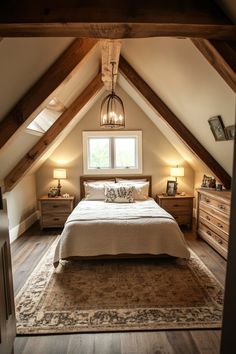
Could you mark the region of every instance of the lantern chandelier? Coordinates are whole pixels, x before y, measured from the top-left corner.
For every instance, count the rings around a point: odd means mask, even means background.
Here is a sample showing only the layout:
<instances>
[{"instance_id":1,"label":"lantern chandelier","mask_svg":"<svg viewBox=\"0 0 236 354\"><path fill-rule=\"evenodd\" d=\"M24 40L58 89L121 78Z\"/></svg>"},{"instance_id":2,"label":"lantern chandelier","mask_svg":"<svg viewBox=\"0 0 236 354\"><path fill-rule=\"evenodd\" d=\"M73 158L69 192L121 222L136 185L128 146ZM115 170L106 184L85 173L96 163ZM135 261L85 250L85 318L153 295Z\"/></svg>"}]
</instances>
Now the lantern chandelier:
<instances>
[{"instance_id":1,"label":"lantern chandelier","mask_svg":"<svg viewBox=\"0 0 236 354\"><path fill-rule=\"evenodd\" d=\"M111 93L104 98L101 105L101 118L100 125L105 128L111 128L116 129L125 127L125 117L124 106L122 101L120 97L115 94L114 89L114 76L118 74L114 74L114 67L116 63L115 62L111 62L112 68L112 88Z\"/></svg>"}]
</instances>

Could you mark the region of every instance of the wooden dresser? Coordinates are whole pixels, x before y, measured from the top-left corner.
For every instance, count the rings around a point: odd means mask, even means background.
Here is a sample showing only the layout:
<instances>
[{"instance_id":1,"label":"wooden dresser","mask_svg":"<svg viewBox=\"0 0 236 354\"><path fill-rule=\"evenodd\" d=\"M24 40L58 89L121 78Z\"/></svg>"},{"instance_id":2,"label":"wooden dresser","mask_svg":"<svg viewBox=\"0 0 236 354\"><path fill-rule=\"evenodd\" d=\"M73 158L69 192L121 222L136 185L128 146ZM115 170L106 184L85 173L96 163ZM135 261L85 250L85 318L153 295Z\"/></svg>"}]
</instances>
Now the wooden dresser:
<instances>
[{"instance_id":1,"label":"wooden dresser","mask_svg":"<svg viewBox=\"0 0 236 354\"><path fill-rule=\"evenodd\" d=\"M44 196L39 199L40 215L40 223L41 229L44 228L64 227L64 224L67 218L73 209L74 205L74 196L70 196L69 198L57 197L52 198L45 196Z\"/></svg>"},{"instance_id":2,"label":"wooden dresser","mask_svg":"<svg viewBox=\"0 0 236 354\"><path fill-rule=\"evenodd\" d=\"M197 229L198 235L202 238L225 258L227 258L229 226L231 195L230 191L219 191L212 190L198 189L198 198L197 221Z\"/></svg>"},{"instance_id":3,"label":"wooden dresser","mask_svg":"<svg viewBox=\"0 0 236 354\"><path fill-rule=\"evenodd\" d=\"M157 203L174 217L179 225L188 225L189 229L190 228L192 227L192 223L193 203L193 196L187 196L189 195L183 196L177 195L175 196L157 195Z\"/></svg>"}]
</instances>

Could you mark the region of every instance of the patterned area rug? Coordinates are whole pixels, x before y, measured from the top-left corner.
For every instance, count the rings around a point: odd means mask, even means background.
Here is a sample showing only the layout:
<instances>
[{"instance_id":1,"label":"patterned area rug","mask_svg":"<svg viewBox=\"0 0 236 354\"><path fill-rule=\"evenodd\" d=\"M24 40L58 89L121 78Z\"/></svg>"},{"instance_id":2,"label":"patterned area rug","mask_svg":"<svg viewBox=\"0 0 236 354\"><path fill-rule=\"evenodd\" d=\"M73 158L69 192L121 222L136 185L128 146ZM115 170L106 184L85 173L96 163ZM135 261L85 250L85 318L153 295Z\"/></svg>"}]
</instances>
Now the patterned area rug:
<instances>
[{"instance_id":1,"label":"patterned area rug","mask_svg":"<svg viewBox=\"0 0 236 354\"><path fill-rule=\"evenodd\" d=\"M84 332L173 329L208 328L220 328L222 316L223 289L219 283L213 275L192 251L190 261L171 259L121 260L64 262L55 270L52 263L56 243L54 243L29 278L25 285L16 298L17 334L67 333Z\"/></svg>"}]
</instances>

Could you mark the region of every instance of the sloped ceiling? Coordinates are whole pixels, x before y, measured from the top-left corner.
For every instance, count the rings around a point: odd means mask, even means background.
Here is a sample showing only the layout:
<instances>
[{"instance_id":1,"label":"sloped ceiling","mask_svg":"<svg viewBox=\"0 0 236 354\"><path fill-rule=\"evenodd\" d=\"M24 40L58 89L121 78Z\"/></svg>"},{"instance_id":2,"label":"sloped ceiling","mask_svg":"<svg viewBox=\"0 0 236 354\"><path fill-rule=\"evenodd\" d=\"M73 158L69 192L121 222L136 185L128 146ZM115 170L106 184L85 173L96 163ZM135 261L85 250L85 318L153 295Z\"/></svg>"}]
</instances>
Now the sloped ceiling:
<instances>
[{"instance_id":1,"label":"sloped ceiling","mask_svg":"<svg viewBox=\"0 0 236 354\"><path fill-rule=\"evenodd\" d=\"M187 127L209 151L212 155L225 169L231 176L233 155L233 141L215 142L207 121L210 116L221 115L226 126L234 124L235 114L235 94L188 39L152 38L149 39L141 39L123 40L122 47L122 54L152 88L166 103ZM3 102L0 109L1 118L48 67L64 49L68 46L72 39L59 38L55 39L46 38L4 39L0 44L0 72L3 84L1 86ZM195 171L207 169L186 147L183 143L146 103L130 86L121 76L118 82L154 122L157 126L181 154L192 166ZM59 97L62 103L68 105L86 86L99 69L101 59L99 48L83 66L72 79L68 81L61 91ZM29 136L22 130L8 146L0 151L0 162L1 166L0 179L4 178L11 169L19 160L38 140L38 136ZM56 142L37 164L37 169L54 149L78 122L90 107L85 107L83 111L58 138ZM6 81L6 90L3 89Z\"/></svg>"},{"instance_id":2,"label":"sloped ceiling","mask_svg":"<svg viewBox=\"0 0 236 354\"><path fill-rule=\"evenodd\" d=\"M235 118L236 95L207 61L188 39L158 38L151 38L147 39L123 40L122 54L140 75L162 99L199 141L231 176L232 172L233 150L233 141L229 141L215 142L208 123L208 118L217 115L221 115L226 126L234 124ZM180 141L160 119L152 119L155 123L166 136L170 142L180 149L180 152L186 156L186 147ZM134 93L130 85L125 84L123 79L119 81L121 85L146 112L149 117L154 115L136 92L136 100ZM200 167L193 163L195 170ZM192 154L190 160L195 161Z\"/></svg>"}]
</instances>

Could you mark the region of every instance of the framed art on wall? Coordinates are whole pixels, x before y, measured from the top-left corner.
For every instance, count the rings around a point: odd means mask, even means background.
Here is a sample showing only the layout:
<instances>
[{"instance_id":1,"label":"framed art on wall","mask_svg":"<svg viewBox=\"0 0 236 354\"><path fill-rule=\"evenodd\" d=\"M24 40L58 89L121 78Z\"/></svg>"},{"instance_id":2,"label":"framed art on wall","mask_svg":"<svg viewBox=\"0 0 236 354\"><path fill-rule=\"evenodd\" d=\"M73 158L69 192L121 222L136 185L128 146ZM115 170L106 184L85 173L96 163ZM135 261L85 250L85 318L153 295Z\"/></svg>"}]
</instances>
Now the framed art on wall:
<instances>
[{"instance_id":1,"label":"framed art on wall","mask_svg":"<svg viewBox=\"0 0 236 354\"><path fill-rule=\"evenodd\" d=\"M225 128L225 129L227 140L233 140L235 137L235 125L232 125Z\"/></svg>"},{"instance_id":2,"label":"framed art on wall","mask_svg":"<svg viewBox=\"0 0 236 354\"><path fill-rule=\"evenodd\" d=\"M215 116L213 117L208 119L208 122L210 126L212 132L216 141L222 141L226 140L226 137L224 124L221 117L219 116Z\"/></svg>"}]
</instances>

